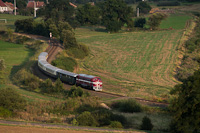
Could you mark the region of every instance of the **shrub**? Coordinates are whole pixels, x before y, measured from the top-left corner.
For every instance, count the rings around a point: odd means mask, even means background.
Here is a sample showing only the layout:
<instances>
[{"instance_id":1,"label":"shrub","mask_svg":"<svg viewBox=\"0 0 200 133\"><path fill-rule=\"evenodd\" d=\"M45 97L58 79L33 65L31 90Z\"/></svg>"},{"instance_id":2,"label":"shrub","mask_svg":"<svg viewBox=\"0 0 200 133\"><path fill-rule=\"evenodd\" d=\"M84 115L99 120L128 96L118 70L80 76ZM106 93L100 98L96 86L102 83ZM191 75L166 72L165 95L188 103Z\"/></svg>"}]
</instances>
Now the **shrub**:
<instances>
[{"instance_id":1,"label":"shrub","mask_svg":"<svg viewBox=\"0 0 200 133\"><path fill-rule=\"evenodd\" d=\"M146 116L144 117L143 118L141 126L141 130L152 130L153 128L153 126L150 119Z\"/></svg>"},{"instance_id":2,"label":"shrub","mask_svg":"<svg viewBox=\"0 0 200 133\"><path fill-rule=\"evenodd\" d=\"M134 22L134 27L138 27L143 28L146 23L146 19L144 18L136 18Z\"/></svg>"},{"instance_id":3,"label":"shrub","mask_svg":"<svg viewBox=\"0 0 200 133\"><path fill-rule=\"evenodd\" d=\"M11 117L13 116L11 115L13 115L11 111L2 107L0 107L0 117L6 118Z\"/></svg>"},{"instance_id":4,"label":"shrub","mask_svg":"<svg viewBox=\"0 0 200 133\"><path fill-rule=\"evenodd\" d=\"M42 90L42 92L46 93L50 93L53 92L53 87L52 80L48 78L49 79L47 79L43 82L41 86Z\"/></svg>"},{"instance_id":5,"label":"shrub","mask_svg":"<svg viewBox=\"0 0 200 133\"><path fill-rule=\"evenodd\" d=\"M0 89L0 106L11 111L18 110L23 110L25 108L26 104L26 100L21 96L13 89L9 88L5 88L7 89Z\"/></svg>"},{"instance_id":6,"label":"shrub","mask_svg":"<svg viewBox=\"0 0 200 133\"><path fill-rule=\"evenodd\" d=\"M0 71L4 70L6 68L4 59L0 59Z\"/></svg>"},{"instance_id":7,"label":"shrub","mask_svg":"<svg viewBox=\"0 0 200 133\"><path fill-rule=\"evenodd\" d=\"M87 46L84 44L79 44L79 46L78 47L74 47L67 49L67 53L68 55L78 59L82 59L89 55L89 50L88 46Z\"/></svg>"},{"instance_id":8,"label":"shrub","mask_svg":"<svg viewBox=\"0 0 200 133\"><path fill-rule=\"evenodd\" d=\"M46 122L50 123L62 123L62 120L59 118L52 118Z\"/></svg>"},{"instance_id":9,"label":"shrub","mask_svg":"<svg viewBox=\"0 0 200 133\"><path fill-rule=\"evenodd\" d=\"M78 97L89 96L89 93L82 91L84 90L80 87L72 86L70 90L68 92L67 96L70 97Z\"/></svg>"},{"instance_id":10,"label":"shrub","mask_svg":"<svg viewBox=\"0 0 200 133\"><path fill-rule=\"evenodd\" d=\"M94 114L93 115L96 120L96 122L97 120L100 126L110 125L111 121L111 117L113 114L111 111L103 109L101 109L92 113Z\"/></svg>"},{"instance_id":11,"label":"shrub","mask_svg":"<svg viewBox=\"0 0 200 133\"><path fill-rule=\"evenodd\" d=\"M24 84L29 87L27 89L32 91L38 88L39 88L40 84L40 82L39 78L34 75L29 73L28 77L24 80Z\"/></svg>"},{"instance_id":12,"label":"shrub","mask_svg":"<svg viewBox=\"0 0 200 133\"><path fill-rule=\"evenodd\" d=\"M118 121L111 121L111 125L110 123L109 127L114 128L123 128L122 124Z\"/></svg>"},{"instance_id":13,"label":"shrub","mask_svg":"<svg viewBox=\"0 0 200 133\"><path fill-rule=\"evenodd\" d=\"M98 123L97 122L90 112L86 111L84 112L77 117L77 122L78 120L79 125L86 126L98 126Z\"/></svg>"},{"instance_id":14,"label":"shrub","mask_svg":"<svg viewBox=\"0 0 200 133\"><path fill-rule=\"evenodd\" d=\"M117 121L124 125L128 122L127 121L125 117L121 115L115 114L114 114L110 111L105 109L101 109L92 113L94 117L98 122L100 126L110 125L111 123L111 121Z\"/></svg>"},{"instance_id":15,"label":"shrub","mask_svg":"<svg viewBox=\"0 0 200 133\"><path fill-rule=\"evenodd\" d=\"M72 59L74 58L68 57L60 57L55 60L53 60L51 64L52 64L52 65L65 70L73 72L75 67L77 66L77 64L76 60Z\"/></svg>"},{"instance_id":16,"label":"shrub","mask_svg":"<svg viewBox=\"0 0 200 133\"><path fill-rule=\"evenodd\" d=\"M55 84L54 91L60 93L60 92L64 92L64 87L62 81L58 78L55 82Z\"/></svg>"},{"instance_id":17,"label":"shrub","mask_svg":"<svg viewBox=\"0 0 200 133\"><path fill-rule=\"evenodd\" d=\"M71 122L72 125L74 126L78 126L79 125L76 119L74 118Z\"/></svg>"},{"instance_id":18,"label":"shrub","mask_svg":"<svg viewBox=\"0 0 200 133\"><path fill-rule=\"evenodd\" d=\"M127 112L131 113L136 112L141 112L142 110L142 108L140 104L138 103L133 99L127 99L129 100L120 101L112 104L112 107L118 109L122 112Z\"/></svg>"}]
</instances>

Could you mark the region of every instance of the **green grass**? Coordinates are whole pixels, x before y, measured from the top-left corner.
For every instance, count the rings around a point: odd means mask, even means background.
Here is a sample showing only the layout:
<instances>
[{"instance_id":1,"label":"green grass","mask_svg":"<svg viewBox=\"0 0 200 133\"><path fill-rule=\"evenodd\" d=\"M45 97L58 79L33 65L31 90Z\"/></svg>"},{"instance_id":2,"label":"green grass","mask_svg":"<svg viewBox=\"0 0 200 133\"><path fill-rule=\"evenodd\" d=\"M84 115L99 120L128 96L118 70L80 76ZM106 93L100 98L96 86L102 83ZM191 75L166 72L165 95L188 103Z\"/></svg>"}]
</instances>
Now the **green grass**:
<instances>
[{"instance_id":1,"label":"green grass","mask_svg":"<svg viewBox=\"0 0 200 133\"><path fill-rule=\"evenodd\" d=\"M23 63L27 61L29 58L30 57L33 55L33 51L29 49L25 48L25 46L24 45L16 44L0 41L0 58L4 59L5 61L6 68L5 71L5 75L7 78L8 79L10 75L12 77L14 73L18 70L19 70L19 69Z\"/></svg>"},{"instance_id":2,"label":"green grass","mask_svg":"<svg viewBox=\"0 0 200 133\"><path fill-rule=\"evenodd\" d=\"M177 49L178 45L183 33L184 26L183 25L189 17L184 16L180 22L177 18L176 21L181 23L180 26L174 23L174 28L175 30L160 31L132 32L119 33L113 34L109 34L105 32L100 32L92 31L88 28L82 28L76 29L76 34L78 41L87 44L90 48L91 52L90 56L85 59L79 62L80 68L78 72L83 73L100 76L103 81L103 90L109 92L119 93L125 95L136 97L140 97L148 99L152 99L157 98L158 100L164 98L163 96L168 94L170 90L174 85L178 83L173 76L174 69L177 59L178 54ZM169 27L172 23L167 23ZM170 19L171 21L174 19Z\"/></svg>"},{"instance_id":3,"label":"green grass","mask_svg":"<svg viewBox=\"0 0 200 133\"><path fill-rule=\"evenodd\" d=\"M186 22L190 19L192 19L192 16L190 16L182 14L173 14L169 16L166 20L162 21L161 25L160 26L161 29L167 29L171 27L172 28L177 30L182 29L185 27Z\"/></svg>"},{"instance_id":4,"label":"green grass","mask_svg":"<svg viewBox=\"0 0 200 133\"><path fill-rule=\"evenodd\" d=\"M33 18L30 16L24 16L18 15L14 16L16 15L6 14L0 14L0 19L6 19L7 21L7 23L3 22L5 21L0 21L0 26L1 24L0 29L1 30L6 30L7 28L11 28L13 31L15 28L14 24L16 20L21 19Z\"/></svg>"}]
</instances>

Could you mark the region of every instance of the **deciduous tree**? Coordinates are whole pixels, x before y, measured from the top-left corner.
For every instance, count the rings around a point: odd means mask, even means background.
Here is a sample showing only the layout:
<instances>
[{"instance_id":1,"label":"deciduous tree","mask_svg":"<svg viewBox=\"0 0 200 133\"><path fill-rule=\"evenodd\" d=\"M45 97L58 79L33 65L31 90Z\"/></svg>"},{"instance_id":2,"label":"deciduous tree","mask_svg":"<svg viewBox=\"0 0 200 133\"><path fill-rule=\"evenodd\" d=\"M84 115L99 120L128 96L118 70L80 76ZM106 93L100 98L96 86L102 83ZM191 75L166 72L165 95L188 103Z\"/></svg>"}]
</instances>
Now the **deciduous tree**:
<instances>
[{"instance_id":1,"label":"deciduous tree","mask_svg":"<svg viewBox=\"0 0 200 133\"><path fill-rule=\"evenodd\" d=\"M103 24L109 32L118 32L125 23L128 23L128 19L129 21L133 10L132 9L131 7L127 6L127 4L122 0L107 0L101 5L102 11L102 18Z\"/></svg>"},{"instance_id":2,"label":"deciduous tree","mask_svg":"<svg viewBox=\"0 0 200 133\"><path fill-rule=\"evenodd\" d=\"M158 29L159 25L160 25L162 20L168 17L167 16L167 15L163 13L155 13L153 14L149 17L147 24L151 27L150 28L151 30L155 30Z\"/></svg>"},{"instance_id":3,"label":"deciduous tree","mask_svg":"<svg viewBox=\"0 0 200 133\"><path fill-rule=\"evenodd\" d=\"M147 14L148 14L151 9L151 6L146 2L143 1L139 2L139 3L137 7L138 9L139 7L140 13Z\"/></svg>"},{"instance_id":4,"label":"deciduous tree","mask_svg":"<svg viewBox=\"0 0 200 133\"><path fill-rule=\"evenodd\" d=\"M94 25L99 23L100 21L100 10L97 6L89 4L85 4L85 5L79 8L78 7L78 11L76 15L77 20L81 23L80 24L84 25L85 24L90 24Z\"/></svg>"},{"instance_id":5,"label":"deciduous tree","mask_svg":"<svg viewBox=\"0 0 200 133\"><path fill-rule=\"evenodd\" d=\"M175 96L175 97L171 103L170 109L171 109L173 116L173 120L171 128L172 131L177 133L178 132L182 133L195 132L199 132L200 130L200 86L200 70L199 70L195 72L194 75L189 77L181 84L176 85L174 89L171 92L171 94Z\"/></svg>"}]
</instances>

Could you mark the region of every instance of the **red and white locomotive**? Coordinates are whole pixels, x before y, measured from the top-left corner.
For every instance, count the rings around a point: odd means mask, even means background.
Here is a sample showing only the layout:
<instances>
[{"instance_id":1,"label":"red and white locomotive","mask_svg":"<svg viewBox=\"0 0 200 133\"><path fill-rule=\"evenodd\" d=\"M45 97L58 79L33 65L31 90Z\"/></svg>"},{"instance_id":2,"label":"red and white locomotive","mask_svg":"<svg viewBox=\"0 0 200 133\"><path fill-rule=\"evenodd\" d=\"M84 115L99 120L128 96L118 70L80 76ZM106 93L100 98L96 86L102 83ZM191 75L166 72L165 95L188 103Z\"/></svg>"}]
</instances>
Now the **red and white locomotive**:
<instances>
[{"instance_id":1,"label":"red and white locomotive","mask_svg":"<svg viewBox=\"0 0 200 133\"><path fill-rule=\"evenodd\" d=\"M90 88L96 91L102 91L102 80L98 77L90 75L82 74L78 74L76 78L76 85Z\"/></svg>"}]
</instances>

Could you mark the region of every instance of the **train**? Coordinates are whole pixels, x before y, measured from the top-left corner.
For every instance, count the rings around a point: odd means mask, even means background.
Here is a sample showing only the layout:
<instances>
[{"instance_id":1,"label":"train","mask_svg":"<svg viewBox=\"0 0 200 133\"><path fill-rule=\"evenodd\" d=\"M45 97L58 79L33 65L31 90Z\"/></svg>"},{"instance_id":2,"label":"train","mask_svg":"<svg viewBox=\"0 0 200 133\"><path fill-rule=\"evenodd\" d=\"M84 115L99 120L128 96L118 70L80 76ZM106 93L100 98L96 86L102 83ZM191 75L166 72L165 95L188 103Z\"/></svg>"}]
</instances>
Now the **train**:
<instances>
[{"instance_id":1,"label":"train","mask_svg":"<svg viewBox=\"0 0 200 133\"><path fill-rule=\"evenodd\" d=\"M47 62L48 54L47 52L42 52L38 57L38 66L41 71L47 75L54 78L60 78L61 81L67 83L71 85L75 85L80 86L82 87L91 89L97 91L102 91L102 83L103 85L101 78L96 76L84 74L78 74L64 70L61 69L52 65Z\"/></svg>"}]
</instances>

